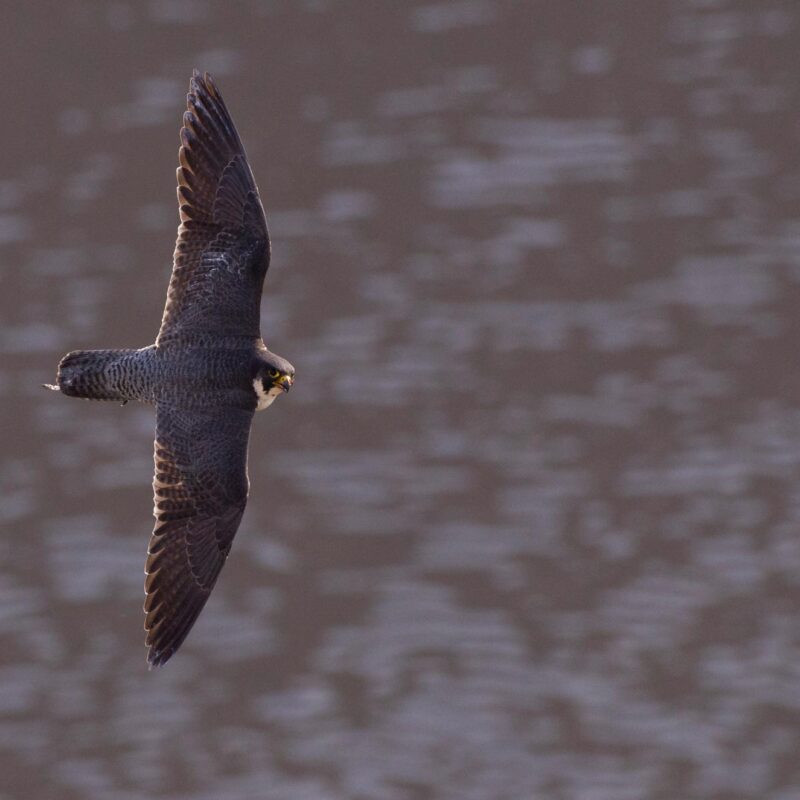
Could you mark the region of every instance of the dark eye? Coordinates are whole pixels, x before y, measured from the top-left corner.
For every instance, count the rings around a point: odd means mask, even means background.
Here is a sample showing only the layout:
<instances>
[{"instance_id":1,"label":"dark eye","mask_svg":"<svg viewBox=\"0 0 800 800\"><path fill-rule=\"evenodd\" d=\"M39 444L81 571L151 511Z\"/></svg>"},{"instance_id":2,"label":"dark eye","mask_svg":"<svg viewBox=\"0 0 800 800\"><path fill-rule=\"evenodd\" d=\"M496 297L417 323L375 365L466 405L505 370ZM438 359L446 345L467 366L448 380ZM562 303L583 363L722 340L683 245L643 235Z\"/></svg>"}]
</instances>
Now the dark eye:
<instances>
[{"instance_id":1,"label":"dark eye","mask_svg":"<svg viewBox=\"0 0 800 800\"><path fill-rule=\"evenodd\" d=\"M269 376L274 379L279 377L280 373L279 370L278 370L274 368L270 368L268 372Z\"/></svg>"}]
</instances>

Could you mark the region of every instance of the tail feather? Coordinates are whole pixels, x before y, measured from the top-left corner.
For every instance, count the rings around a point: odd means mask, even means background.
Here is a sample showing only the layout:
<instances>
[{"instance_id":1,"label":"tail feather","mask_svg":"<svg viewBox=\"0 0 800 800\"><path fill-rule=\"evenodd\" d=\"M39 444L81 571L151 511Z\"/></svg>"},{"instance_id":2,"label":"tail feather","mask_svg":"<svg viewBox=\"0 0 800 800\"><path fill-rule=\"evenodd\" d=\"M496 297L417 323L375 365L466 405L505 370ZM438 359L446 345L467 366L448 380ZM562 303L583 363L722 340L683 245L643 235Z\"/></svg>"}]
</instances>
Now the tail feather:
<instances>
[{"instance_id":1,"label":"tail feather","mask_svg":"<svg viewBox=\"0 0 800 800\"><path fill-rule=\"evenodd\" d=\"M69 396L100 400L125 400L124 395L120 393L114 373L113 367L119 363L121 357L131 352L130 350L81 350L68 353L61 361L58 368L57 385L46 385L49 389L58 390Z\"/></svg>"}]
</instances>

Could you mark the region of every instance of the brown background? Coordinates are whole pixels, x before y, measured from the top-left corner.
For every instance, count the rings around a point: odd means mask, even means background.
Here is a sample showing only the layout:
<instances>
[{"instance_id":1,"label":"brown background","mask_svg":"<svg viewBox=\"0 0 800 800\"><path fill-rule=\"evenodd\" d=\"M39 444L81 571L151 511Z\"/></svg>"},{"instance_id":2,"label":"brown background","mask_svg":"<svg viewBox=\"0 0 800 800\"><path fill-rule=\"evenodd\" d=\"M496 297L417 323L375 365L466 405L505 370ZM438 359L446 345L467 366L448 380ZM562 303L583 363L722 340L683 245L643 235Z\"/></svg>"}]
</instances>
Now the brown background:
<instances>
[{"instance_id":1,"label":"brown background","mask_svg":"<svg viewBox=\"0 0 800 800\"><path fill-rule=\"evenodd\" d=\"M800 219L799 7L792 2L677 1L228 2L205 0L3 3L0 60L0 420L0 799L415 800L790 799L800 797L800 540L798 334ZM221 582L183 650L163 671L146 671L141 612L144 551L151 524L152 410L70 401L39 389L69 348L148 345L160 321L177 221L174 186L181 107L193 65L215 74L242 133L268 213L275 251L263 305L264 338L297 366L297 387L256 421L251 444L252 499Z\"/></svg>"}]
</instances>

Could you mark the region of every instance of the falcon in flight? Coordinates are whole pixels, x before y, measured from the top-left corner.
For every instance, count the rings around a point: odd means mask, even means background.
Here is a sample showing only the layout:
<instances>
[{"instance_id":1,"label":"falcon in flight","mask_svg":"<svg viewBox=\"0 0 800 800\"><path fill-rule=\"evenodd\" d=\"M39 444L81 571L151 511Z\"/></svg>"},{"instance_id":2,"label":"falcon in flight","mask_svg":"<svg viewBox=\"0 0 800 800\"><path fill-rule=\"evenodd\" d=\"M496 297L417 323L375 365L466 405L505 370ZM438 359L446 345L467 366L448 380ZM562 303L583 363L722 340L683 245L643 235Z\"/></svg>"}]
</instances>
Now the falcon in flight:
<instances>
[{"instance_id":1,"label":"falcon in flight","mask_svg":"<svg viewBox=\"0 0 800 800\"><path fill-rule=\"evenodd\" d=\"M68 396L98 400L139 401L156 406L154 498L155 524L147 552L144 612L149 665L163 665L181 645L204 606L225 561L245 508L248 494L247 451L253 412L264 409L293 385L295 370L289 362L268 350L261 338L259 318L262 289L270 258L270 244L264 210L240 137L213 78L193 71L183 120L177 177L180 220L164 314L155 344L141 349L73 351L59 363L56 385L47 386Z\"/></svg>"}]
</instances>

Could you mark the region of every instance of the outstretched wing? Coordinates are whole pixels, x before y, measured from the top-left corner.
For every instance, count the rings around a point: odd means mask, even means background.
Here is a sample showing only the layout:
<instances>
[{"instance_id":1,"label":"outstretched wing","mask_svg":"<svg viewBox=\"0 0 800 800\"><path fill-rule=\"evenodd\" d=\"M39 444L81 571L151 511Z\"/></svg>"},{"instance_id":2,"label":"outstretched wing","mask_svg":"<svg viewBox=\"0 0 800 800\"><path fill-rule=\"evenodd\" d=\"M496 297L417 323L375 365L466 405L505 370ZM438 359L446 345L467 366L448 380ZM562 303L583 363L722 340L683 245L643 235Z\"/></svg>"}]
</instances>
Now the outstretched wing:
<instances>
[{"instance_id":1,"label":"outstretched wing","mask_svg":"<svg viewBox=\"0 0 800 800\"><path fill-rule=\"evenodd\" d=\"M181 131L180 166L177 171L180 219L171 278L157 345L197 333L260 337L259 314L263 282L269 263L270 247L266 221L256 185L237 131L216 85L207 73L203 77L195 70L192 77Z\"/></svg>"},{"instance_id":2,"label":"outstretched wing","mask_svg":"<svg viewBox=\"0 0 800 800\"><path fill-rule=\"evenodd\" d=\"M156 521L149 545L146 565L145 602L148 660L152 666L164 664L180 646L203 608L228 554L245 508L248 493L247 448L253 412L229 407L221 407L196 411L158 403L155 443L154 510Z\"/></svg>"}]
</instances>

